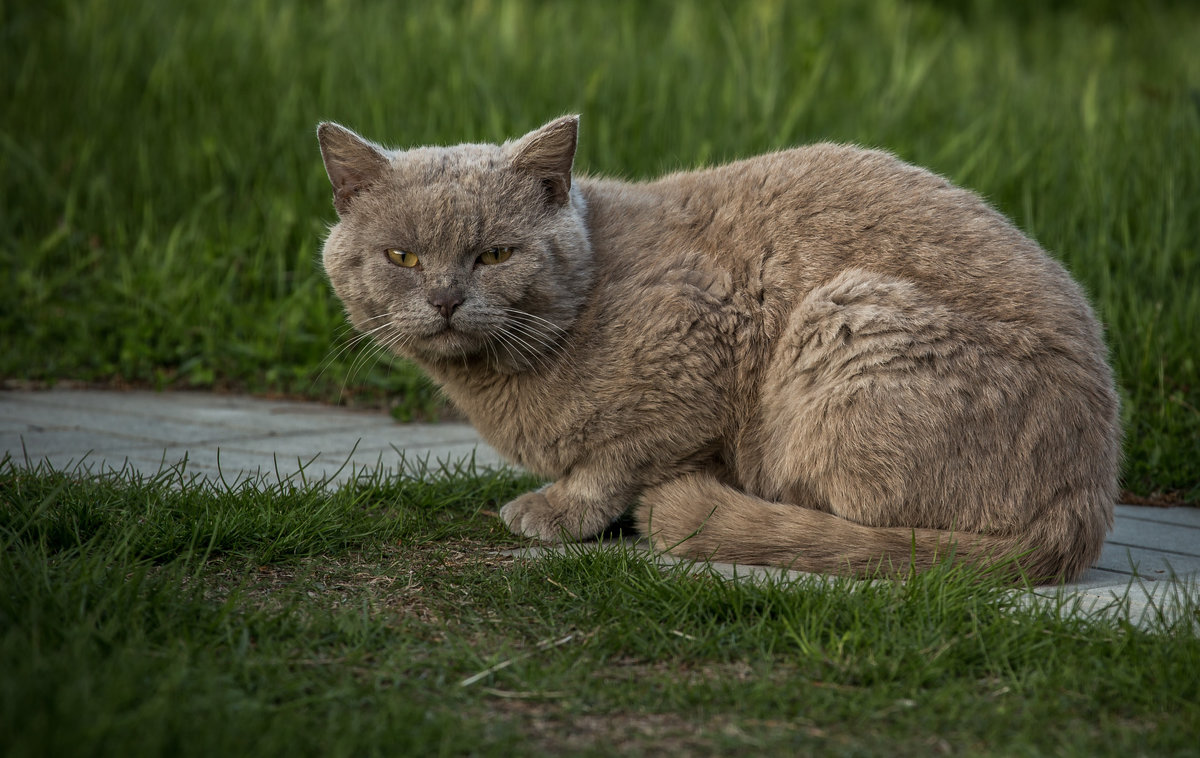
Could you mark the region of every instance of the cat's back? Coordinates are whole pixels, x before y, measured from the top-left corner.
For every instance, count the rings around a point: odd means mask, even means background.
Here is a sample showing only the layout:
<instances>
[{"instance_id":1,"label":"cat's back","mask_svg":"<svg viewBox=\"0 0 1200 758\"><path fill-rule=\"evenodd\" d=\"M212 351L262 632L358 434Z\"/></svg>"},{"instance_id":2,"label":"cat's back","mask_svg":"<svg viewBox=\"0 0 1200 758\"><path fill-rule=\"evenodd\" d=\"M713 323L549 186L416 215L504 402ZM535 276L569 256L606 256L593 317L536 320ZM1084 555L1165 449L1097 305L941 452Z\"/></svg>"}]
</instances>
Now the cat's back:
<instances>
[{"instance_id":1,"label":"cat's back","mask_svg":"<svg viewBox=\"0 0 1200 758\"><path fill-rule=\"evenodd\" d=\"M953 260L981 262L1003 250L1002 259L1042 257L1040 249L974 193L957 186L935 173L903 161L889 153L845 144L819 143L748 158L706 169L669 174L645 186L660 207L680 212L679 223L666 228L697 235L700 240L728 249L732 240L748 252L780 242L803 248L806 266L821 269L867 264L898 266L944 264ZM937 261L919 260L929 252L937 254Z\"/></svg>"},{"instance_id":2,"label":"cat's back","mask_svg":"<svg viewBox=\"0 0 1200 758\"><path fill-rule=\"evenodd\" d=\"M593 179L586 184L599 202L591 203L592 227L602 241L615 238L624 247L656 246L660 249L696 248L731 259L757 259L765 250L770 256L787 251L818 281L849 265L899 266L936 246L940 255L969 256L988 248L1001 241L1016 248L1037 248L973 193L954 186L939 175L904 162L888 153L835 143L820 143L761 155L707 168L672 173L642 184Z\"/></svg>"},{"instance_id":3,"label":"cat's back","mask_svg":"<svg viewBox=\"0 0 1200 758\"><path fill-rule=\"evenodd\" d=\"M822 142L775 151L699 169L672 172L650 182L648 186L665 196L682 200L711 199L718 204L739 203L746 207L773 208L782 200L789 205L801 204L815 208L870 199L893 202L904 199L910 193L950 187L940 176L902 161L889 153L848 144Z\"/></svg>"},{"instance_id":4,"label":"cat's back","mask_svg":"<svg viewBox=\"0 0 1200 758\"><path fill-rule=\"evenodd\" d=\"M1100 347L1099 329L1080 288L1056 261L975 193L956 186L940 175L905 162L889 153L843 144L819 143L756 156L709 168L677 172L643 184L592 180L593 239L601 256L608 245L621 257L634 253L666 264L681 251L693 252L732 274L735 283L780 299L781 309L849 268L860 268L911 281L950 307L986 320L1027 327L1052 340L1064 336L1088 352Z\"/></svg>"}]
</instances>

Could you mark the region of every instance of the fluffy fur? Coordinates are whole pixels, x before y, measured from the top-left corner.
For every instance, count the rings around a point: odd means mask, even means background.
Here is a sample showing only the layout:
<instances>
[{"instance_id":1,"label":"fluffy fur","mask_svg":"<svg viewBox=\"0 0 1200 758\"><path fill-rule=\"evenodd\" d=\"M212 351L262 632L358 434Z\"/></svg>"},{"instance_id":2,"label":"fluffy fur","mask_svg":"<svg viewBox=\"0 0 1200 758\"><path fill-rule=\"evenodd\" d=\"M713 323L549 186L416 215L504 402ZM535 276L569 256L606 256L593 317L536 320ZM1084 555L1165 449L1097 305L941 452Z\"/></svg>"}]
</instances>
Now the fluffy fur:
<instances>
[{"instance_id":1,"label":"fluffy fur","mask_svg":"<svg viewBox=\"0 0 1200 758\"><path fill-rule=\"evenodd\" d=\"M553 483L503 506L500 517L517 534L548 541L592 537L632 506L638 526L658 547L679 555L856 575L925 569L948 556L1041 579L1073 579L1097 558L1112 518L1120 451L1118 405L1100 328L1080 289L1059 264L977 196L882 152L822 143L641 183L571 176L579 119L565 116L507 144L386 150L335 124L322 124L317 131L339 218L324 246L324 267L354 326L423 367L498 451ZM420 263L408 269L389 260L388 249L415 254ZM493 266L481 255L504 247L512 257Z\"/></svg>"}]
</instances>

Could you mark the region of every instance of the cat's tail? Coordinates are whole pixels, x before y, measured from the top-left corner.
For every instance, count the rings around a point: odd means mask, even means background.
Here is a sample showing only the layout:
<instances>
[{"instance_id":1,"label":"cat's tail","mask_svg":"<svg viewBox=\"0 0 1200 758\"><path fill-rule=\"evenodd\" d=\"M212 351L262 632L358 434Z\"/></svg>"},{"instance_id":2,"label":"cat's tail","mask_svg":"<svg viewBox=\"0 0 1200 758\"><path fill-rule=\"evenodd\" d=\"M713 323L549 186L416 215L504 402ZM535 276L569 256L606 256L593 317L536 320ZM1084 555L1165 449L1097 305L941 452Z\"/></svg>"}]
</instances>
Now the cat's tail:
<instances>
[{"instance_id":1,"label":"cat's tail","mask_svg":"<svg viewBox=\"0 0 1200 758\"><path fill-rule=\"evenodd\" d=\"M642 535L648 535L656 548L682 557L736 563L777 566L800 571L861 577L904 576L911 571L924 571L947 559L1000 573L1006 581L1040 583L1073 579L1095 561L1103 542L1104 529L1033 529L1021 535L1002 536L919 528L865 526L825 512L789 504L769 502L731 487L708 475L694 474L678 478L646 491L634 515Z\"/></svg>"}]
</instances>

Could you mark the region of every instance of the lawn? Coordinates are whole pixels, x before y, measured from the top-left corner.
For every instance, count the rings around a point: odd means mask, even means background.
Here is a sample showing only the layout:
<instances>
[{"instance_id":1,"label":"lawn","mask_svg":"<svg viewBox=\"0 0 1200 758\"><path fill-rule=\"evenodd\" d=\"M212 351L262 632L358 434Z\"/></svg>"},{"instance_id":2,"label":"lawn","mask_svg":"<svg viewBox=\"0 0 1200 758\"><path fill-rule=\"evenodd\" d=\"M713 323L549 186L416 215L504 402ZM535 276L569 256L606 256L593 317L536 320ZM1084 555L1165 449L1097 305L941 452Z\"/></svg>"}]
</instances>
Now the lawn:
<instances>
[{"instance_id":1,"label":"lawn","mask_svg":"<svg viewBox=\"0 0 1200 758\"><path fill-rule=\"evenodd\" d=\"M13 388L66 382L228 390L385 406L400 420L452 413L414 368L353 343L319 266L320 242L334 214L314 135L316 122L332 118L393 146L506 139L567 111L583 114L578 170L635 179L824 139L885 148L980 192L1067 265L1088 291L1104 324L1124 403L1128 491L1200 503L1200 69L1200 6L1162 2L910 2L851 0L708 2L354 2L49 0L0 4L0 381ZM493 515L501 503L535 483L511 471L392 477L376 471L336 490L309 483L212 486L173 469L151 478L55 471L0 461L0 754L73 755L717 754L1197 755L1200 742L1200 600L1184 599L1185 620L1150 630L1066 615L1053 603L1025 606L986 580L949 569L896 585L807 580L741 585L651 565L630 551L587 552L529 563L500 553L519 544Z\"/></svg>"},{"instance_id":2,"label":"lawn","mask_svg":"<svg viewBox=\"0 0 1200 758\"><path fill-rule=\"evenodd\" d=\"M676 569L662 571L630 551L594 551L534 561L515 560L499 552L517 544L494 516L494 509L532 482L507 472L398 477L373 471L332 492L313 484L211 486L170 469L148 479L128 472L102 477L34 470L5 461L0 468L0 748L6 756L111 755L674 755L748 754L1195 755L1200 731L1200 597L1184 600L1185 620L1143 628L1064 615L1057 600L1023 607L1001 588L950 568L902 583L858 584L818 579L737 584Z\"/></svg>"},{"instance_id":3,"label":"lawn","mask_svg":"<svg viewBox=\"0 0 1200 758\"><path fill-rule=\"evenodd\" d=\"M823 139L883 147L980 192L1067 264L1089 292L1105 325L1122 393L1127 434L1126 487L1139 494L1167 492L1200 501L1200 372L1195 355L1200 309L1200 10L1192 4L992 2L664 2L544 3L527 0L421 3L90 0L0 4L0 241L0 377L11 385L69 380L115 385L214 388L390 404L399 419L440 414L440 399L413 368L347 348L341 313L318 265L320 242L334 215L313 132L319 119L335 119L393 145L506 139L566 111L583 114L579 171L639 178Z\"/></svg>"}]
</instances>

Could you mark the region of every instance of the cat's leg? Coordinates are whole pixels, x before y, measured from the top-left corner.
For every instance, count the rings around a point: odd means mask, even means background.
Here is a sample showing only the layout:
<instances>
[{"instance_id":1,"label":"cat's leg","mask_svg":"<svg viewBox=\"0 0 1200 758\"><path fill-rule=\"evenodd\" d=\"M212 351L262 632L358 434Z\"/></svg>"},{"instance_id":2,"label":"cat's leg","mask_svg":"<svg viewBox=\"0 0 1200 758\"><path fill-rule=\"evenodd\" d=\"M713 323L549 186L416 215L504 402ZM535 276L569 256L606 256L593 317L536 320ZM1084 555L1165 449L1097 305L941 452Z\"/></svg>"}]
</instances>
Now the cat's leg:
<instances>
[{"instance_id":1,"label":"cat's leg","mask_svg":"<svg viewBox=\"0 0 1200 758\"><path fill-rule=\"evenodd\" d=\"M754 451L760 462L748 489L762 500L785 503L819 500L819 509L857 525L881 529L940 530L973 543L982 535L1014 540L1037 554L1026 566L1043 576L1072 576L1096 558L1111 518L1119 435L1115 430L1115 401L1105 389L1105 379L1075 355L1051 348L1019 326L966 318L910 282L862 270L850 270L812 292L798 306L785 329L763 383Z\"/></svg>"},{"instance_id":2,"label":"cat's leg","mask_svg":"<svg viewBox=\"0 0 1200 758\"><path fill-rule=\"evenodd\" d=\"M633 496L631 487L617 477L615 469L606 470L600 467L577 467L568 475L535 491L525 493L501 508L500 517L514 534L550 542L570 541L590 538L599 534L623 514Z\"/></svg>"},{"instance_id":3,"label":"cat's leg","mask_svg":"<svg viewBox=\"0 0 1200 758\"><path fill-rule=\"evenodd\" d=\"M630 507L646 487L700 468L710 468L732 413L725 399L734 358L729 344L737 322L725 306L730 284L728 274L695 268L667 271L651 286L638 286L621 293L612 310L640 327L637 334L612 338L603 357L591 363L597 381L577 376L578 386L558 389L561 396L581 395L593 410L576 413L578 421L547 445L558 452L542 456L556 463L542 468L566 472L552 484L521 496L501 509L501 517L516 534L548 541L589 538L602 532Z\"/></svg>"},{"instance_id":4,"label":"cat's leg","mask_svg":"<svg viewBox=\"0 0 1200 758\"><path fill-rule=\"evenodd\" d=\"M856 268L815 289L798 305L780 339L763 383L758 443L763 460L756 489L767 498L791 501L793 489L816 496L831 513L864 525L950 526L971 530L997 520L1014 527L1023 515L1006 511L1010 484L1001 479L1012 472L993 468L1011 420L1010 396L1023 394L1027 380L1012 362L996 355L962 318L909 282ZM977 507L945 512L956 500L977 500L982 492L995 499L986 517Z\"/></svg>"}]
</instances>

